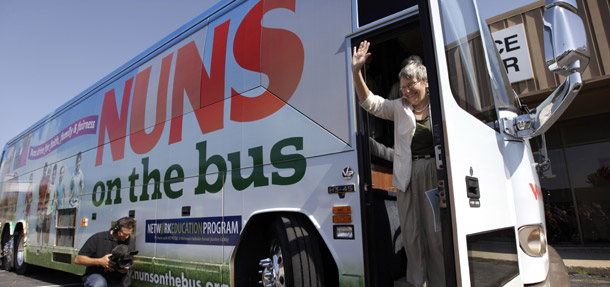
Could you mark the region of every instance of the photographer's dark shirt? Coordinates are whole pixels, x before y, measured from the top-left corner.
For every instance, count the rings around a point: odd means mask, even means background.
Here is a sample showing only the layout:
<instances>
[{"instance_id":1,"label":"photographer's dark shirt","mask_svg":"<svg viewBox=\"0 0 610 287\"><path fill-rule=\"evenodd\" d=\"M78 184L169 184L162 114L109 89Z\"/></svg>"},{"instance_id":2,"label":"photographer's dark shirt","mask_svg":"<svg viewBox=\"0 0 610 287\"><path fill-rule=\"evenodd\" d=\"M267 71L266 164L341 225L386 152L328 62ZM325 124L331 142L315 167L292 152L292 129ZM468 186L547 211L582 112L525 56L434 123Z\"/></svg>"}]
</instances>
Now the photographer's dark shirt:
<instances>
[{"instance_id":1,"label":"photographer's dark shirt","mask_svg":"<svg viewBox=\"0 0 610 287\"><path fill-rule=\"evenodd\" d=\"M135 241L130 237L125 241L117 241L111 236L110 231L103 231L95 234L88 239L80 250L78 255L83 255L92 258L99 258L112 253L113 248L120 244L124 244L128 246L129 251L135 251ZM109 279L115 280L119 280L126 274L120 273L118 271L112 272L106 272L102 266L87 266L84 276L97 273L103 275Z\"/></svg>"}]
</instances>

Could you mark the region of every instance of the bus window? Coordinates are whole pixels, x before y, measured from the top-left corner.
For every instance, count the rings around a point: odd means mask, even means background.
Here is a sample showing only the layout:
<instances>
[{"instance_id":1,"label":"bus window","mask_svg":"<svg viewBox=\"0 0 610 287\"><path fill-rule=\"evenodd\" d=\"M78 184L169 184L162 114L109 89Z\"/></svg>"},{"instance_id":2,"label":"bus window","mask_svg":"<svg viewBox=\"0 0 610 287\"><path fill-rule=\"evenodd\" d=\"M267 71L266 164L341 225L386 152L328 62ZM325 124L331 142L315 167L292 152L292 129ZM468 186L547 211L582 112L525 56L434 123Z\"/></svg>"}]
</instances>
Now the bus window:
<instances>
[{"instance_id":1,"label":"bus window","mask_svg":"<svg viewBox=\"0 0 610 287\"><path fill-rule=\"evenodd\" d=\"M358 22L360 27L361 27L390 15L403 10L414 5L415 5L415 1L403 1L381 0L383 1L375 0L357 0L358 14Z\"/></svg>"}]
</instances>

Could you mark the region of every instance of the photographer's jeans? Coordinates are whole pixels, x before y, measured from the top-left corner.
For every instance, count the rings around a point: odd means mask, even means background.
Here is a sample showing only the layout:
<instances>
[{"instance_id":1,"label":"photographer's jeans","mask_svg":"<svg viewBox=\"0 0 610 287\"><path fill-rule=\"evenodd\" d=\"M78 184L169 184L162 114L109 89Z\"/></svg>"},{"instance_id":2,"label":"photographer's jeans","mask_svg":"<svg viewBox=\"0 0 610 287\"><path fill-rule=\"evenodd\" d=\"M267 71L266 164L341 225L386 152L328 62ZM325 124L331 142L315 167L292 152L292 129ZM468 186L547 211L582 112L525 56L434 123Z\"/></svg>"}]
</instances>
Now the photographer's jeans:
<instances>
[{"instance_id":1,"label":"photographer's jeans","mask_svg":"<svg viewBox=\"0 0 610 287\"><path fill-rule=\"evenodd\" d=\"M85 278L83 278L83 282L85 287L99 287L116 286L120 286L118 282L107 282L106 278L103 275L99 274L93 274L89 275Z\"/></svg>"}]
</instances>

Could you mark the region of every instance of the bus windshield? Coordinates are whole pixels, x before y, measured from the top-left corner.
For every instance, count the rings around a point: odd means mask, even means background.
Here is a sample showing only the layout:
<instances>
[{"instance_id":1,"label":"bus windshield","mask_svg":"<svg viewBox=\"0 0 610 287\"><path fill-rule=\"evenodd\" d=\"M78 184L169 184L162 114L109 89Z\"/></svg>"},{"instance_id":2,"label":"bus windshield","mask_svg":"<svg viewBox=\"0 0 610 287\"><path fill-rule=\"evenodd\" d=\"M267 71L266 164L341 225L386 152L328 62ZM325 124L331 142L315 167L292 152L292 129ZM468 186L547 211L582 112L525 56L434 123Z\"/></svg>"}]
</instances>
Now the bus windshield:
<instances>
[{"instance_id":1,"label":"bus windshield","mask_svg":"<svg viewBox=\"0 0 610 287\"><path fill-rule=\"evenodd\" d=\"M516 99L509 82L503 65L498 54L486 23L479 15L476 0L441 0L440 5L442 18L443 34L452 92L454 97L461 107L485 123L494 123L497 119L496 105L499 110L518 111Z\"/></svg>"}]
</instances>

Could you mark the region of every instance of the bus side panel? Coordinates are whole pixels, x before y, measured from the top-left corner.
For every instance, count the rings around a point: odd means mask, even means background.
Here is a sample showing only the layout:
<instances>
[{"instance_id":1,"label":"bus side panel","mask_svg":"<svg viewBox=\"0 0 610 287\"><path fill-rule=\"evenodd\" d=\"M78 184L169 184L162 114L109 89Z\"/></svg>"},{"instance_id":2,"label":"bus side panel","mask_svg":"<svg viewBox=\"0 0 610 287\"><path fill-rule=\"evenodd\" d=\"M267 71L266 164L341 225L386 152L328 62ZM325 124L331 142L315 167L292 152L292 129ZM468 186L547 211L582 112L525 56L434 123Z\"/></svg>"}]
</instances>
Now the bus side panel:
<instances>
[{"instance_id":1,"label":"bus side panel","mask_svg":"<svg viewBox=\"0 0 610 287\"><path fill-rule=\"evenodd\" d=\"M245 226L252 216L267 213L296 212L304 214L312 221L336 260L341 274L363 275L362 237L357 235L355 240L333 240L332 205L351 205L354 212L359 204L358 197L351 193L341 200L338 195L328 195L328 186L354 184L358 186L355 178L346 181L340 174L345 167L357 168L356 155L353 146L349 146L353 135L349 120L348 102L350 98L345 70L347 66L344 43L345 36L351 32L351 2L295 1L294 7L281 7L287 9L272 9L271 4L265 3L263 9L261 44L261 61L255 68L263 71L261 86L289 104L264 120L240 124L228 123L227 128L231 130L241 129L240 141L243 147L239 157L242 169L239 173L243 177L255 175L258 179L259 171L252 153L257 153L249 147L262 147L263 162L273 161L274 149L281 148L281 153L304 156L304 177L285 185L279 184L275 177L294 178L300 165L297 159L290 168L278 169L273 163L261 169L264 180L269 182L269 186L257 186L257 182L243 190L236 188L236 184L228 184L237 171L233 169L227 176L227 183L223 192L223 213L226 218L240 213ZM289 87L279 86L274 78L278 73L291 75L301 73L296 89L291 95ZM237 66L230 77L242 75L244 69L237 45L243 44L238 30L232 45ZM224 253L224 262L228 265L235 251L234 246L226 245ZM360 234L359 224L360 216L355 212L353 216L356 234ZM256 97L264 91L256 89L244 94L249 97ZM250 11L239 25L245 25L251 16ZM270 57L275 57L280 63L275 66ZM280 31L266 31L265 28L276 28ZM337 155L332 153L351 151L353 152ZM281 47L273 51L266 47ZM232 104L237 99L233 95ZM231 144L224 142L224 147Z\"/></svg>"},{"instance_id":2,"label":"bus side panel","mask_svg":"<svg viewBox=\"0 0 610 287\"><path fill-rule=\"evenodd\" d=\"M347 92L349 87L346 70L349 65L346 61L345 36L352 32L351 19L352 3L348 1L330 1L317 0L313 1L296 1L294 12L283 9L273 10L266 14L262 24L266 27L281 27L295 34L302 44L303 54L303 61L302 74L297 87L289 101L290 105L346 143L352 144L353 131L350 127L350 105L353 95ZM262 35L262 43L272 46L284 45L270 33ZM283 72L292 70L297 61L281 63L280 68ZM279 89L275 89L270 82L268 86L273 93L279 93ZM285 58L290 58L296 53L288 50Z\"/></svg>"}]
</instances>

